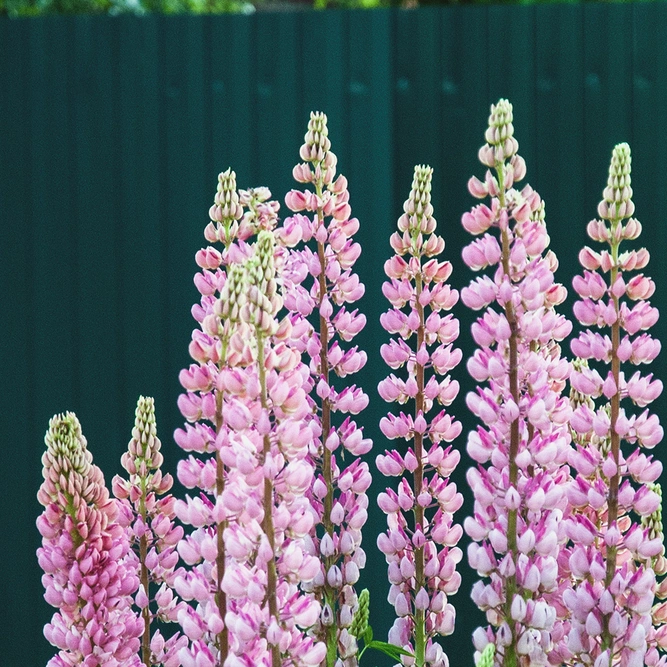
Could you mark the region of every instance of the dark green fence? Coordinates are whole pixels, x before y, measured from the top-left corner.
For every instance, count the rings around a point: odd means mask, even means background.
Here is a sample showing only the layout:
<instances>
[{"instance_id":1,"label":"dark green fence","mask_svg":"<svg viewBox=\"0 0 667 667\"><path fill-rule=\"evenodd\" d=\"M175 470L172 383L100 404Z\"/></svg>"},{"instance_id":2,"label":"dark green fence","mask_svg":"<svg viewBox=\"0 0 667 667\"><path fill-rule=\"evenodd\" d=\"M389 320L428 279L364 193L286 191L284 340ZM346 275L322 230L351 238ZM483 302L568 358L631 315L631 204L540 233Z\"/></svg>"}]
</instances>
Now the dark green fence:
<instances>
[{"instance_id":1,"label":"dark green fence","mask_svg":"<svg viewBox=\"0 0 667 667\"><path fill-rule=\"evenodd\" d=\"M587 221L595 215L612 146L622 140L631 143L637 216L645 224L644 242L654 253L650 272L658 284L658 306L667 307L666 263L667 149L667 3L517 7L496 6L395 11L261 14L251 17L56 18L0 22L0 265L2 350L0 354L2 539L2 667L39 667L52 653L41 632L52 612L43 601L35 550L40 542L35 526L44 432L51 414L69 409L78 413L96 460L111 480L129 438L137 395L154 395L168 467L173 470L180 454L170 436L181 421L176 409L178 371L188 363L187 348L192 324L188 311L197 295L191 281L218 172L232 165L241 186L268 185L280 199L291 186L291 174L311 108L326 111L341 173L349 177L352 209L362 223L360 272L368 290L364 306L370 322L362 340L371 360L360 382L372 393L385 371L379 359L382 263L390 253L388 238L410 186L413 163L429 163L435 168L434 205L455 269L453 281L459 288L472 277L458 259L466 239L459 216L474 203L465 190L468 177L483 172L476 160L490 104L503 95L514 103L516 135L528 164L528 179L545 198L552 246L561 260L560 279L569 286ZM365 545L370 558L364 581L371 590L376 634L385 634L389 622L384 565L373 543L383 521L373 498ZM459 611L457 633L445 641L455 666L472 665L470 633L480 619L468 600L472 576L468 572L455 602ZM365 423L383 450L376 425L385 408L374 395ZM666 380L664 354L653 370ZM470 354L468 327L463 326L462 347ZM465 456L457 477L464 486ZM460 520L471 507L469 493ZM664 321L656 332L665 339Z\"/></svg>"}]
</instances>

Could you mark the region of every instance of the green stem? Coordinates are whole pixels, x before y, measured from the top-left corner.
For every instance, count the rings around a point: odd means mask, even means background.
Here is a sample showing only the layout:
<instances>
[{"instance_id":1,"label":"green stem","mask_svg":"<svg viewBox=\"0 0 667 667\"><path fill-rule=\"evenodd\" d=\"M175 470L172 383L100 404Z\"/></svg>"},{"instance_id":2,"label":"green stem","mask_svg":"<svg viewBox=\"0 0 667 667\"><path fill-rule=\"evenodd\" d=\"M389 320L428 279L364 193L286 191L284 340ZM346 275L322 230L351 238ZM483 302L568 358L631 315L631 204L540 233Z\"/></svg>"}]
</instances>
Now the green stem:
<instances>
[{"instance_id":1,"label":"green stem","mask_svg":"<svg viewBox=\"0 0 667 667\"><path fill-rule=\"evenodd\" d=\"M510 328L509 349L509 382L511 396L518 407L519 401L518 370L518 324L513 304L509 301L505 305L505 315ZM503 667L516 667L518 663L516 647L517 641L516 628L511 616L511 608L514 596L517 591L516 574L507 578L504 615L512 631L512 643L506 647L503 659ZM519 422L518 417L511 423L510 432L509 467L509 484L517 490L518 484L518 467L516 460L518 453L520 437L519 428ZM508 514L508 524L507 533L508 551L512 556L516 564L518 550L517 544L518 509L509 509ZM503 272L511 282L510 265L510 242L508 230L501 230ZM506 208L504 180L504 165L500 164L497 168L497 173L499 189L499 201L501 210Z\"/></svg>"},{"instance_id":2,"label":"green stem","mask_svg":"<svg viewBox=\"0 0 667 667\"><path fill-rule=\"evenodd\" d=\"M277 572L275 558L275 534L273 522L273 483L265 475L264 484L264 516L262 522L262 528L267 538L273 557L267 562L267 580L266 599L269 609L269 615L279 623L279 617L277 603ZM262 409L268 409L268 400L265 363L264 336L261 331L257 329L258 361ZM271 645L272 667L280 667L281 663L280 649L278 645ZM265 434L263 440L263 452L265 462L270 455L270 439L269 434Z\"/></svg>"},{"instance_id":3,"label":"green stem","mask_svg":"<svg viewBox=\"0 0 667 667\"><path fill-rule=\"evenodd\" d=\"M321 405L322 415L321 419L322 427L322 473L326 487L326 493L323 503L323 523L325 531L333 538L334 532L334 525L331 519L334 499L334 485L333 476L332 453L325 445L331 431L331 406L329 400L324 398ZM324 640L327 646L326 661L326 667L334 667L338 656L337 643L337 620L338 616L337 593L329 584L326 578L326 574L332 566L336 564L336 556L327 556L325 560L324 602L331 607L333 622L330 626L324 628ZM328 385L330 372L328 358L329 332L327 319L320 314L319 320L320 330L320 376ZM326 274L326 260L324 243L318 241L317 245L318 257L320 264L320 272L318 277L319 287L319 304L320 308L327 293ZM318 229L324 225L324 214L322 208L318 207L317 211ZM317 197L321 199L323 178L315 184Z\"/></svg>"},{"instance_id":4,"label":"green stem","mask_svg":"<svg viewBox=\"0 0 667 667\"><path fill-rule=\"evenodd\" d=\"M425 610L417 609L415 613L415 667L423 667L425 662L426 640L426 619ZM414 472L414 494L417 499L422 492L424 481L424 468L423 433L415 433L414 441L417 466ZM416 293L415 304L419 318L419 327L417 333L417 353L421 348L425 339L424 309L420 299L423 287L421 274L417 273L416 278ZM424 416L425 398L424 392L425 376L423 364L416 363L417 394L415 400L415 419L420 415ZM415 596L425 587L424 562L424 547L415 548ZM419 529L424 532L425 519L423 506L416 502L414 511L415 519L415 530Z\"/></svg>"},{"instance_id":5,"label":"green stem","mask_svg":"<svg viewBox=\"0 0 667 667\"><path fill-rule=\"evenodd\" d=\"M618 517L618 493L620 482L619 457L620 453L620 435L615 431L620 409L620 391L619 387L620 371L620 360L618 356L618 350L620 343L619 298L612 295L614 305L617 317L611 328L612 349L611 354L611 369L616 391L611 400L610 432L611 450L613 459L616 464L616 471L610 481L607 506L607 529L616 525ZM605 586L608 589L616 572L617 562L617 547L613 545L606 548L606 563ZM602 651L610 649L610 665L613 658L614 637L609 630L610 615L603 615ZM618 275L618 252L620 241L611 241L611 251L613 263L611 270L610 284L613 286ZM613 220L611 239L615 238L614 231L621 220Z\"/></svg>"},{"instance_id":6,"label":"green stem","mask_svg":"<svg viewBox=\"0 0 667 667\"><path fill-rule=\"evenodd\" d=\"M151 619L149 603L142 610L141 615L144 622L144 632L142 638L142 661L146 667L151 667L151 652L150 648L151 634ZM139 544L140 552L140 580L144 588L144 591L148 599L150 594L149 587L149 573L146 564L148 545L145 533L141 535ZM141 482L140 513L143 525L147 525L146 494L146 479L142 477Z\"/></svg>"}]
</instances>

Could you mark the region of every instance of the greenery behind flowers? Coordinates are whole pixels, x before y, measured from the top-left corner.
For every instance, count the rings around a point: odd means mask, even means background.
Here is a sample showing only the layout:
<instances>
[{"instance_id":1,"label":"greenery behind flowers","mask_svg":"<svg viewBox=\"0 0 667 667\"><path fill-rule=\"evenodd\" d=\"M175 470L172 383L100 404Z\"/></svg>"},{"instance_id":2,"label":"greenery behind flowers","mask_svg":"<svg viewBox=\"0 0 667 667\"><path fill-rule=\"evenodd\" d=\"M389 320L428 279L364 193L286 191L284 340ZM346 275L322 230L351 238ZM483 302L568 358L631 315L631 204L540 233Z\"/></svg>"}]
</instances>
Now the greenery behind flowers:
<instances>
[{"instance_id":1,"label":"greenery behind flowers","mask_svg":"<svg viewBox=\"0 0 667 667\"><path fill-rule=\"evenodd\" d=\"M369 9L392 6L406 8L414 8L420 6L480 4L523 4L566 3L573 4L583 0L250 0L42 0L0 0L0 16L19 17L28 17L55 14L105 14L109 15L130 14L138 15L153 14L193 14L252 13L257 10L284 10L313 8L318 9L340 8L357 9ZM627 2L631 0L607 0L613 2Z\"/></svg>"}]
</instances>

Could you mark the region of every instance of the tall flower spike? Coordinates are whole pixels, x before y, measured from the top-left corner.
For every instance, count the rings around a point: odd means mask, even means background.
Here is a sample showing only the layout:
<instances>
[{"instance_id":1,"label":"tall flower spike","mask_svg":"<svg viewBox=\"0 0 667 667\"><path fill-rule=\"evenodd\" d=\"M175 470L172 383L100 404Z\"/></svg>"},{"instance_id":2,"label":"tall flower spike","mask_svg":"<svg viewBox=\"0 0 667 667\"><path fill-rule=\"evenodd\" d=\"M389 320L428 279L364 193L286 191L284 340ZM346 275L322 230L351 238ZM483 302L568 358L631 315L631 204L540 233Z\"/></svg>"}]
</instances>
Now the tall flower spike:
<instances>
[{"instance_id":1,"label":"tall flower spike","mask_svg":"<svg viewBox=\"0 0 667 667\"><path fill-rule=\"evenodd\" d=\"M230 428L229 418L234 419L236 399L231 390L243 383L242 369L253 361L246 325L241 322L241 312L246 304L246 284L242 265L252 254L252 248L247 242L259 227L268 228L275 224L274 208L268 190L237 191L235 172L228 170L220 174L214 204L210 210L211 221L203 233L209 243L222 243L221 250L212 245L197 251L195 259L201 271L195 274L194 282L201 296L200 303L193 306L192 313L199 326L193 331L189 351L194 363L180 372L179 379L186 392L178 398L179 408L188 423L174 434L177 444L192 455L178 463L178 480L188 489L199 489L198 495L177 502L174 509L181 522L193 528L179 543L178 552L190 569L178 573L174 585L179 595L194 605L178 610L178 620L190 641L190 646L181 648L178 655L184 667L212 667L225 662L234 641L226 621L228 610L227 594L222 587L227 558L224 536L231 513L224 498L235 497L235 476L230 474L224 462L224 453Z\"/></svg>"},{"instance_id":2,"label":"tall flower spike","mask_svg":"<svg viewBox=\"0 0 667 667\"><path fill-rule=\"evenodd\" d=\"M173 587L178 556L176 546L183 536L183 529L173 524L175 498L167 493L174 483L170 474L162 475L161 469L163 458L156 428L154 398L140 396L135 413L135 423L127 450L120 461L130 477L126 480L119 476L114 477L112 485L114 495L119 499L122 519L127 524L128 536L137 559L141 585L136 598L144 624L141 654L145 667L161 665L170 667L178 665L178 652L187 642L187 638L176 632L166 641L159 629L151 631L155 621L176 622L178 612L183 605L174 595Z\"/></svg>"},{"instance_id":3,"label":"tall flower spike","mask_svg":"<svg viewBox=\"0 0 667 667\"><path fill-rule=\"evenodd\" d=\"M311 413L304 386L309 376L298 352L286 343L291 327L290 319L277 320L283 301L276 291L274 235L261 230L253 254L243 265L247 298L240 315L251 340L252 362L244 368L243 379L230 389L236 403L229 402L228 419L230 426L224 455L235 489L223 499L234 517L225 531L225 544L230 556L221 587L233 603L225 619L236 639L230 646L232 665L260 664L273 666L315 667L325 657L326 647L306 635L305 631L315 623L320 613L320 605L311 594L303 594L298 588L310 585L319 570L317 558L307 554L305 542L313 524L313 518L306 492L312 486L313 468L308 456L314 434L303 421Z\"/></svg>"},{"instance_id":4,"label":"tall flower spike","mask_svg":"<svg viewBox=\"0 0 667 667\"><path fill-rule=\"evenodd\" d=\"M42 537L42 546L37 552L39 563L45 573L42 579L47 602L58 609L43 631L49 642L62 650L48 663L50 667L69 667L74 664L89 667L141 667L138 651L144 622L132 610L132 595L139 586L134 560L127 560L129 544L125 530L116 522L118 507L105 488L102 471L94 465L79 423L73 412L52 417L45 440L47 449L42 458L44 480L38 493L38 500L46 508L36 522Z\"/></svg>"},{"instance_id":5,"label":"tall flower spike","mask_svg":"<svg viewBox=\"0 0 667 667\"><path fill-rule=\"evenodd\" d=\"M478 465L468 470L467 478L475 499L473 516L465 519L464 528L473 541L468 548L468 561L483 579L473 586L472 599L485 612L489 626L475 630L473 637L476 649L481 653L488 643L495 643L495 664L504 667L544 665L553 646L552 634L558 610L552 600L557 591L558 555L565 538L559 526L568 502L564 492L570 474L567 465L570 437L568 422L571 411L568 398L561 396L571 365L560 356L560 342L569 334L572 324L554 310L566 297L566 290L553 279L558 263L548 246L543 203L529 185L519 191L512 186L524 177L526 169L513 134L512 105L504 99L491 108L485 144L479 151L480 161L489 168L483 181L472 177L468 189L477 198L491 197L490 206L479 204L461 218L464 227L479 238L463 249L463 260L475 272L489 267L492 272L473 281L460 295L468 308L485 311L471 327L478 348L466 366L479 388L467 396L467 406L483 423L468 436L467 453Z\"/></svg>"},{"instance_id":6,"label":"tall flower spike","mask_svg":"<svg viewBox=\"0 0 667 667\"><path fill-rule=\"evenodd\" d=\"M453 523L453 513L460 508L463 498L449 478L461 458L458 451L442 444L451 442L460 435L462 426L443 409L435 415L430 415L436 403L448 407L458 394L459 384L448 375L460 362L462 353L452 345L459 335L459 322L450 314L441 316L458 302L458 292L446 284L452 269L449 261L439 262L435 257L444 250L444 240L435 234L436 223L430 198L432 171L430 167L416 166L410 195L391 241L395 255L385 263L385 271L390 280L384 283L383 292L393 307L381 316L381 325L395 337L381 348L382 357L392 369L406 368L406 377L391 376L379 383L378 390L384 400L404 404L409 401L414 407L414 415L391 413L381 421L380 428L387 439L404 439L411 443L405 450L393 450L377 457L377 467L383 475L401 478L397 488L389 488L378 497L378 504L387 515L388 531L379 535L378 546L386 557L391 585L389 596L398 616L389 634L389 642L402 647L415 657L402 657L405 665L446 667L448 659L434 639L436 635L449 635L454 631L455 612L447 597L458 590L461 578L455 567L462 557L462 551L456 546L462 534L461 526Z\"/></svg>"},{"instance_id":7,"label":"tall flower spike","mask_svg":"<svg viewBox=\"0 0 667 667\"><path fill-rule=\"evenodd\" d=\"M571 342L572 351L577 357L591 361L591 367L581 367L572 373L571 386L591 400L577 407L571 421L580 444L570 461L578 473L568 492L569 503L575 510L567 521L567 533L573 543L568 555L573 587L562 596L570 618L570 627L560 644L559 655L568 665L585 661L599 665L661 665L658 650L667 646L667 631L653 625L650 612L657 586L652 561L663 553L662 538L652 534L648 522L634 523L631 512L644 518L658 510L660 498L650 486L661 474L662 464L641 452L641 448L653 448L664 436L657 417L645 409L661 392L663 383L639 372L627 378L622 364L644 365L656 358L661 346L646 332L658 319L658 312L646 301L656 289L652 280L642 274L628 275L647 266L650 254L644 249L620 252L621 242L638 238L642 226L633 216L630 148L622 143L613 149L608 181L597 211L601 219L588 223L588 237L609 247L600 252L585 246L578 256L585 271L572 282L580 298L574 305L574 314L583 326L601 328L602 333L586 330ZM622 443L634 450L626 457ZM644 411L632 414L630 403ZM655 617L662 622L662 611Z\"/></svg>"},{"instance_id":8,"label":"tall flower spike","mask_svg":"<svg viewBox=\"0 0 667 667\"><path fill-rule=\"evenodd\" d=\"M306 246L291 252L286 261L283 279L286 306L292 314L292 322L303 331L298 348L310 356L311 392L314 410L310 425L317 438L314 460L319 471L311 492L311 502L324 534L320 538L313 527L310 552L321 559L321 570L312 588L322 603L322 616L313 633L327 645L326 667L334 667L338 658L351 667L355 664L356 640L350 629L357 598L354 586L365 563L361 530L367 518L368 499L366 493L371 481L368 465L358 458L370 450L372 444L349 415L356 415L368 405L368 396L355 385L339 389L337 379L354 374L366 364L367 355L356 346L346 349L346 345L364 328L367 319L355 309L348 308L363 296L364 288L353 268L362 250L352 238L359 228L359 221L351 216L346 177L336 174L337 158L331 150L326 114L312 112L300 154L304 162L293 169L294 179L313 188L287 193L286 205L297 214L285 221L285 226L299 232ZM318 317L315 331L305 318L314 313Z\"/></svg>"}]
</instances>

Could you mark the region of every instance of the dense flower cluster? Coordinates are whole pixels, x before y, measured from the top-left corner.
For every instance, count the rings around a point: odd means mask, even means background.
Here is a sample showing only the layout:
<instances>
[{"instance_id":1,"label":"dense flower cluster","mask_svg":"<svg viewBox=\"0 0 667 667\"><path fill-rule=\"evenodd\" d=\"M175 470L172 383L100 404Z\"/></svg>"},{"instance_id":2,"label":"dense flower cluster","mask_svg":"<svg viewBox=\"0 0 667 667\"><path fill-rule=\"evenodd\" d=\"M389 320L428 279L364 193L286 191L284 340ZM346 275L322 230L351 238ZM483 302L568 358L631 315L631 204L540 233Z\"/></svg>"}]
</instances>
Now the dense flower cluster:
<instances>
[{"instance_id":1,"label":"dense flower cluster","mask_svg":"<svg viewBox=\"0 0 667 667\"><path fill-rule=\"evenodd\" d=\"M346 304L353 304L363 296L364 288L352 268L362 249L352 238L360 226L358 220L351 217L346 177L336 174L336 156L331 150L326 115L312 112L300 154L303 162L293 169L294 179L314 189L301 191L293 190L286 195L287 206L296 213L288 222L301 226L303 241L313 244L291 252L284 272L285 304L295 319L302 320L314 313L320 318L316 332L309 326L309 334L302 338L300 349L310 357L310 370L313 380L313 398L316 408L310 423L317 439L314 459L318 472L310 494L313 509L323 530L321 536L312 531L310 552L321 560L321 570L313 583L313 590L322 604L322 614L314 633L327 644L327 667L333 667L338 659L353 667L357 650L355 636L348 631L358 602L354 586L365 563L361 530L367 519L368 500L366 492L371 482L368 464L357 458L369 451L372 443L349 416L359 414L368 404L368 396L354 384L338 390L333 376L344 378L359 371L366 364L367 355L356 346L346 349L343 344L351 341L365 326L366 318L355 309L350 310ZM350 463L342 465L344 455L354 457ZM308 276L312 285L303 284Z\"/></svg>"},{"instance_id":2,"label":"dense flower cluster","mask_svg":"<svg viewBox=\"0 0 667 667\"><path fill-rule=\"evenodd\" d=\"M130 547L126 532L117 521L118 505L109 496L101 470L94 465L79 423L73 412L52 417L45 440L47 449L42 458L44 480L38 493L38 500L46 508L36 522L43 539L41 548L37 552L39 563L45 573L42 578L47 602L58 609L43 631L49 642L62 650L48 663L50 667L141 667L138 653L144 625L132 608L132 597L139 585L135 560L127 558Z\"/></svg>"},{"instance_id":3,"label":"dense flower cluster","mask_svg":"<svg viewBox=\"0 0 667 667\"><path fill-rule=\"evenodd\" d=\"M205 237L225 244L222 252L210 246L196 254L202 270L194 280L202 294L201 304L192 311L203 328L194 332L190 353L198 363L181 373L181 382L189 391L178 402L190 424L175 434L182 448L213 456L206 459L192 456L178 465L179 480L188 488L198 487L206 493L176 505L180 519L196 528L178 546L185 563L193 567L174 582L181 596L198 604L182 611L179 619L192 645L179 653L184 665L243 664L316 664L323 649L299 629L313 626L321 609L311 596L299 594L297 583L314 579L320 562L305 553L303 542L314 522L305 493L311 487L313 471L308 457L314 436L305 419L310 410L303 385L310 377L290 339L295 331L289 318L276 319L283 302L277 291L275 264L282 262L284 248L275 248L275 236L285 244L301 238L295 227L275 231L277 206L266 189L236 193L234 172L221 173L217 199ZM257 242L250 244L251 237L258 232Z\"/></svg>"},{"instance_id":4,"label":"dense flower cluster","mask_svg":"<svg viewBox=\"0 0 667 667\"><path fill-rule=\"evenodd\" d=\"M193 331L189 352L195 363L180 373L179 379L187 392L178 398L179 407L188 424L174 433L177 444L186 451L195 453L178 463L178 480L188 489L198 488L200 493L176 504L176 514L182 523L194 529L178 544L178 551L188 568L174 582L178 592L186 601L196 600L196 605L183 607L177 616L184 633L190 640L190 646L180 650L180 659L184 665L212 665L226 661L231 640L226 622L227 600L221 583L225 574L226 557L223 539L229 513L223 499L228 474L221 456L222 439L227 435L227 420L222 417L225 404L224 372L248 360L247 347L238 326L239 312L230 308L230 294L240 288L237 265L251 254L246 242L255 231L255 225L244 212L237 189L235 173L229 170L219 175L216 201L209 211L211 220L204 233L210 243L221 242L223 251L211 245L196 253L196 260L201 269L193 279L202 299L191 310L200 327Z\"/></svg>"},{"instance_id":5,"label":"dense flower cluster","mask_svg":"<svg viewBox=\"0 0 667 667\"><path fill-rule=\"evenodd\" d=\"M175 568L178 562L177 544L183 536L183 529L173 523L175 498L167 493L173 485L173 478L168 474L162 475L161 468L163 461L155 420L154 399L140 396L135 413L135 422L128 448L120 460L129 476L127 480L117 475L112 482L113 493L120 501L120 520L126 525L130 542L136 556L140 585L135 600L144 622L144 632L142 638L142 661L146 666L159 665L166 667L179 667L178 652L188 641L177 632L166 640L159 629L152 632L153 621L176 622L179 609L183 606L174 595ZM151 601L157 606L155 612L151 608Z\"/></svg>"},{"instance_id":6,"label":"dense flower cluster","mask_svg":"<svg viewBox=\"0 0 667 667\"><path fill-rule=\"evenodd\" d=\"M661 393L663 383L638 371L628 378L621 369L623 362L637 365L650 363L660 351L660 344L645 332L657 321L658 311L646 301L654 293L654 282L642 274L628 275L647 266L649 254L646 249L619 252L622 241L637 239L642 225L632 217L634 209L630 179L630 149L622 143L613 150L608 182L598 209L601 220L590 221L587 231L592 240L607 244L610 249L597 252L585 246L579 256L585 271L572 282L580 298L573 307L576 318L585 326L597 327L607 334L585 329L572 343L573 354L596 365L579 364L570 378L574 389L589 399L577 407L570 422L579 442L569 458L577 474L567 493L573 512L567 523L567 533L572 542L567 559L573 586L562 597L570 622L556 657L566 664L589 662L597 667L655 665L660 661L657 648L667 645L664 631L655 636L651 615L656 585L651 559L662 553L662 536L651 536L648 526L634 522L630 512L645 518L657 511L661 500L650 486L661 474L662 464L641 452L641 448L653 448L664 436L657 417L646 410L634 415L625 410L629 402L643 409ZM636 446L626 458L620 444Z\"/></svg>"},{"instance_id":7,"label":"dense flower cluster","mask_svg":"<svg viewBox=\"0 0 667 667\"><path fill-rule=\"evenodd\" d=\"M457 303L459 294L446 283L452 271L451 263L435 258L444 250L444 240L435 233L436 224L431 203L431 167L416 166L410 194L391 240L395 255L384 264L388 280L382 288L392 308L381 316L381 324L394 338L380 349L383 359L394 370L406 368L407 378L399 378L393 373L378 385L379 394L385 401L414 404L414 415L389 413L381 422L382 433L389 439L405 439L410 443L405 451L393 450L377 457L377 467L383 475L401 477L397 489L389 488L377 498L381 509L387 513L388 531L379 535L378 546L389 564L390 599L398 616L390 633L390 642L400 646L415 657L404 657L404 664L447 666L448 659L434 638L438 635L450 635L454 629L455 612L447 597L459 589L461 577L455 569L463 554L457 545L462 533L461 526L453 523L453 513L462 506L463 498L449 478L461 458L458 451L442 444L452 442L460 435L462 426L443 409L433 416L434 405L449 406L458 394L459 384L448 375L460 362L463 353L452 346L459 333L459 322L448 311Z\"/></svg>"},{"instance_id":8,"label":"dense flower cluster","mask_svg":"<svg viewBox=\"0 0 667 667\"><path fill-rule=\"evenodd\" d=\"M276 319L283 304L275 282L274 233L264 230L259 234L253 256L242 266L241 289L229 304L239 308L240 318L246 329L251 361L227 388L231 397L228 413L231 427L227 441L223 443L222 458L233 474L233 484L223 498L228 510L236 513L225 532L224 542L229 557L222 586L233 604L225 620L236 640L230 645L238 665L317 665L324 658L325 646L305 635L304 630L315 623L320 613L320 605L311 594L301 592L298 584L312 581L319 570L319 560L305 552L305 542L314 521L306 493L313 483L313 469L308 457L313 435L304 419L310 410L304 386L310 377L297 352L287 343L291 328L290 318Z\"/></svg>"},{"instance_id":9,"label":"dense flower cluster","mask_svg":"<svg viewBox=\"0 0 667 667\"><path fill-rule=\"evenodd\" d=\"M473 540L468 551L470 565L490 582L476 582L472 594L475 603L486 612L489 628L475 631L475 646L480 652L489 641L496 644L496 662L502 666L544 665L552 648L551 632L558 613L548 598L558 585L558 554L565 537L560 526L567 504L570 404L562 394L571 365L560 356L560 342L570 333L571 324L554 310L565 298L566 290L553 279L558 260L548 248L543 203L529 185L520 190L512 186L525 176L525 163L517 152L519 146L513 135L512 106L503 99L491 109L485 145L479 150L480 161L488 168L484 182L472 177L468 189L477 198L491 197L491 206L479 205L462 217L464 228L480 237L463 250L463 259L473 271L493 267L493 274L478 278L462 291L462 301L470 308L484 311L471 330L479 348L468 362L468 371L481 386L467 396L467 406L484 424L468 435L468 455L479 464L468 471L467 479L475 497L474 516L465 520L465 529Z\"/></svg>"}]
</instances>

